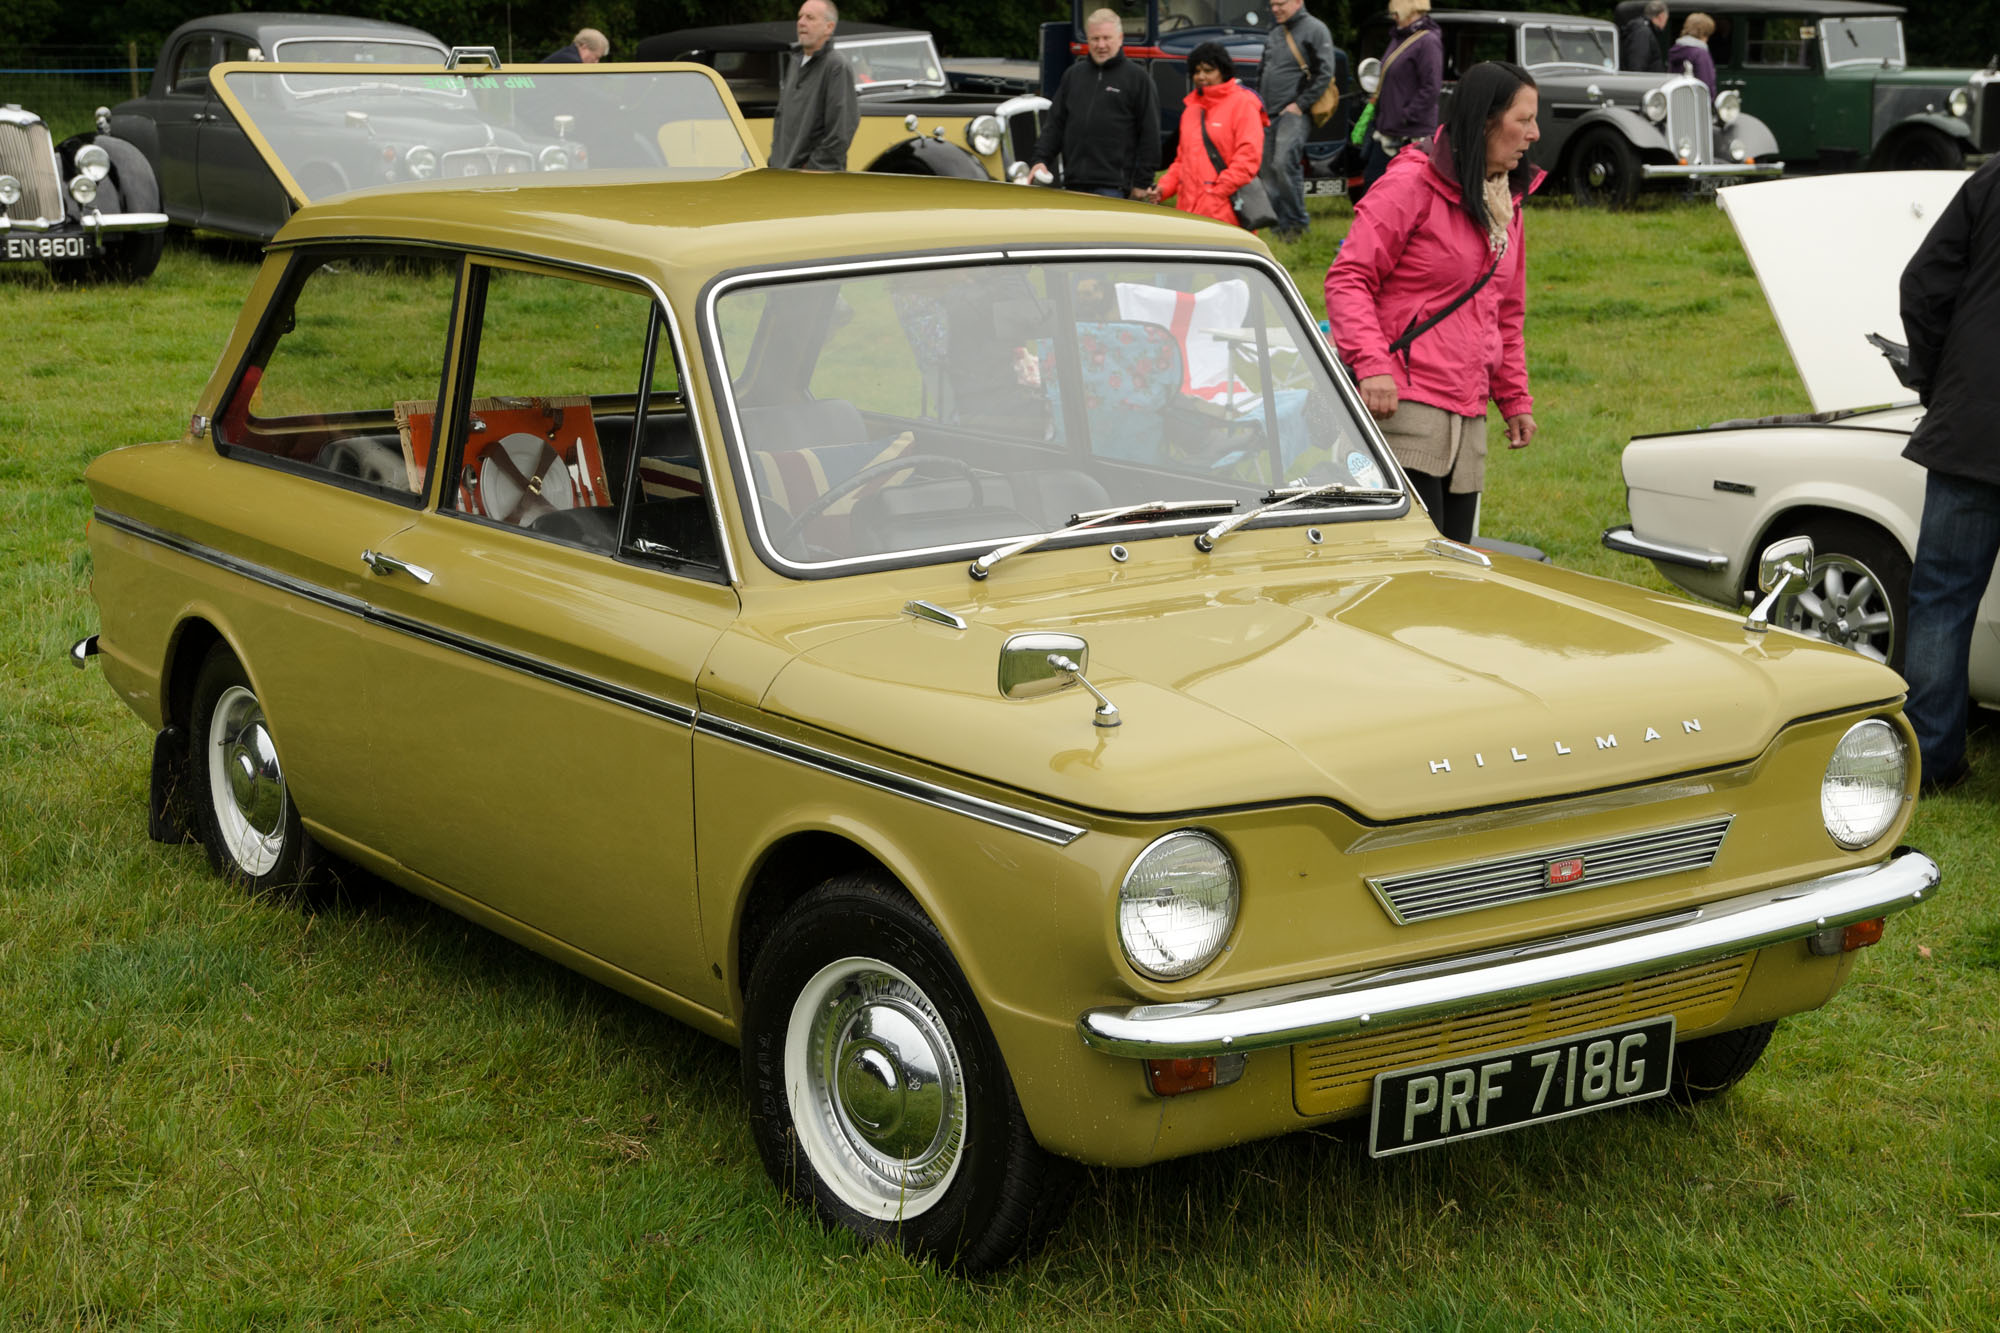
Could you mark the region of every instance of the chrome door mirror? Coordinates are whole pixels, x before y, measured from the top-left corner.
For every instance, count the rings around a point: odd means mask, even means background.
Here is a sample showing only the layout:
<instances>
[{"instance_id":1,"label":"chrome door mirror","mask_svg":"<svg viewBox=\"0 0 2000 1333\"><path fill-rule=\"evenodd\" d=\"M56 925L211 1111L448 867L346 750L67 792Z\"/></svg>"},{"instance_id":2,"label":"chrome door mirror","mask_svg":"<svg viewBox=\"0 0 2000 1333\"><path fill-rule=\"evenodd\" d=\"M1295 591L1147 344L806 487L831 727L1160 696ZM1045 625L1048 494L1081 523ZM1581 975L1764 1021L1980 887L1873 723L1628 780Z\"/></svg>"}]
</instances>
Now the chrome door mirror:
<instances>
[{"instance_id":1,"label":"chrome door mirror","mask_svg":"<svg viewBox=\"0 0 2000 1333\"><path fill-rule=\"evenodd\" d=\"M1799 594L1809 588L1815 555L1811 538L1800 536L1775 542L1765 548L1759 559L1758 586L1764 596L1749 613L1744 625L1745 630L1762 633L1769 629L1769 612L1780 598Z\"/></svg>"},{"instance_id":2,"label":"chrome door mirror","mask_svg":"<svg viewBox=\"0 0 2000 1333\"><path fill-rule=\"evenodd\" d=\"M1370 57L1361 62L1356 73L1359 85L1363 91L1371 95L1375 93L1379 87L1383 66L1379 58Z\"/></svg>"},{"instance_id":3,"label":"chrome door mirror","mask_svg":"<svg viewBox=\"0 0 2000 1333\"><path fill-rule=\"evenodd\" d=\"M1085 640L1073 635L1043 632L1013 634L1003 645L1000 653L998 679L1000 693L1011 700L1036 698L1068 688L1076 683L1076 674L1088 666L1088 646ZM1051 664L1051 655L1063 657L1075 664L1075 671L1063 670Z\"/></svg>"}]
</instances>

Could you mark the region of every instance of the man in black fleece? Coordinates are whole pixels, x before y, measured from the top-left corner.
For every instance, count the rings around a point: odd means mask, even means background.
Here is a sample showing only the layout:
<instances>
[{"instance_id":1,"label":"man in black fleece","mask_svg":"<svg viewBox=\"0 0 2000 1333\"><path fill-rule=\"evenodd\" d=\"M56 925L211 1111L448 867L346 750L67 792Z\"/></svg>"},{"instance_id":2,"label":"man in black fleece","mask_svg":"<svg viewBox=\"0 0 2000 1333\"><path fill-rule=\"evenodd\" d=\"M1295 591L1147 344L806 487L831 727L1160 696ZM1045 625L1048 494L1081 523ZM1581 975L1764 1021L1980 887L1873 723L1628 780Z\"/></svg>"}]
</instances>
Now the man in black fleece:
<instances>
[{"instance_id":1,"label":"man in black fleece","mask_svg":"<svg viewBox=\"0 0 2000 1333\"><path fill-rule=\"evenodd\" d=\"M1146 70L1122 56L1122 21L1108 8L1091 12L1085 24L1089 60L1072 65L1064 74L1032 156L1031 178L1041 179L1059 154L1065 188L1116 198L1140 197L1151 185L1160 159L1160 118L1154 85Z\"/></svg>"}]
</instances>

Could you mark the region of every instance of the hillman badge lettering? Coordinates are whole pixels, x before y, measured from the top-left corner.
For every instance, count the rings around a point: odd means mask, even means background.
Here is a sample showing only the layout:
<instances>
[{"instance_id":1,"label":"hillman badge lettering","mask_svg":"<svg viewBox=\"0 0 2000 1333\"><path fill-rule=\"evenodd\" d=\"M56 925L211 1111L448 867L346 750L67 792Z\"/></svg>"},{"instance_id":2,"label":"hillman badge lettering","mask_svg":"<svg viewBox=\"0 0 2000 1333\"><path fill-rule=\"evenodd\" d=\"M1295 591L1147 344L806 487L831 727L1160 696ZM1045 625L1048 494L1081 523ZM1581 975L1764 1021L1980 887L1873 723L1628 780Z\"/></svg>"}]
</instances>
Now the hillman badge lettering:
<instances>
[{"instance_id":1,"label":"hillman badge lettering","mask_svg":"<svg viewBox=\"0 0 2000 1333\"><path fill-rule=\"evenodd\" d=\"M1452 760L1448 757L1427 761L1431 774L1447 774L1454 771ZM1615 733L1594 736L1595 750L1618 749L1619 741ZM1528 762L1531 756L1516 745L1511 745L1504 756L1495 759L1496 764L1501 758L1514 763ZM1702 729L1699 719L1684 719L1680 725L1683 734L1699 733ZM1644 744L1664 739L1664 733L1649 725L1639 743ZM1573 747L1558 739L1552 742L1554 757L1566 756L1573 753ZM1489 766L1485 752L1473 752L1471 767L1482 768Z\"/></svg>"}]
</instances>

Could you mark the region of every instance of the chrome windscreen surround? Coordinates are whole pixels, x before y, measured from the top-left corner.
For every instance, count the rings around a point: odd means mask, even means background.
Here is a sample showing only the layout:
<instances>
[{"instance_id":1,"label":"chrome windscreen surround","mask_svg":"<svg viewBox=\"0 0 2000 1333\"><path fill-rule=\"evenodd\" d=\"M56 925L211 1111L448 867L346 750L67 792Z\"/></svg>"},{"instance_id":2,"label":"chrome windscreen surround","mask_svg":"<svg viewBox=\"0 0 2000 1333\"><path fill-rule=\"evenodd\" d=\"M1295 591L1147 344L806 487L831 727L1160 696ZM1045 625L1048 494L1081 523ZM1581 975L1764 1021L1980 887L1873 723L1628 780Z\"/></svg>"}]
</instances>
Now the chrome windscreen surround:
<instances>
[{"instance_id":1,"label":"chrome windscreen surround","mask_svg":"<svg viewBox=\"0 0 2000 1333\"><path fill-rule=\"evenodd\" d=\"M1528 900L1712 866L1734 817L1724 816L1691 824L1438 869L1366 879L1368 885L1397 924L1406 924Z\"/></svg>"}]
</instances>

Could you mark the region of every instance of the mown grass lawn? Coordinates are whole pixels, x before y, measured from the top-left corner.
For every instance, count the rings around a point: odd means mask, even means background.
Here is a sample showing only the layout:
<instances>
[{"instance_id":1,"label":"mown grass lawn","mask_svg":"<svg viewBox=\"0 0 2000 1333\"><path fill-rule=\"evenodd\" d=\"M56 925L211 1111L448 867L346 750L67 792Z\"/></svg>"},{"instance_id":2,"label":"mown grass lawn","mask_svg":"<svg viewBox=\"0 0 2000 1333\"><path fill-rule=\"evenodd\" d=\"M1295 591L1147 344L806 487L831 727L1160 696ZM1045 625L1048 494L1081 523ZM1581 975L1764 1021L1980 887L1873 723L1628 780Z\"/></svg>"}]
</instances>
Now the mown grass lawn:
<instances>
[{"instance_id":1,"label":"mown grass lawn","mask_svg":"<svg viewBox=\"0 0 2000 1333\"><path fill-rule=\"evenodd\" d=\"M1139 1171L1089 1173L1068 1225L1040 1257L987 1281L955 1280L880 1248L863 1252L780 1203L756 1164L731 1051L397 891L362 882L331 902L247 900L211 878L198 851L145 840L147 736L93 673L71 671L63 649L92 628L81 470L102 449L179 432L252 276L247 253L174 243L154 281L134 289L56 289L31 271L0 271L0 323L9 364L0 396L0 1238L0 1328L832 1328L1995 1329L2000 1317L2000 755L1982 735L1972 784L1921 807L1910 838L1944 864L1948 891L1893 924L1831 1007L1785 1023L1761 1067L1731 1097L1694 1115L1645 1108L1373 1163L1352 1131L1302 1135ZM1714 208L1684 205L1609 216L1542 207L1530 214L1530 349L1542 438L1492 468L1484 530L1540 545L1563 565L1663 588L1646 564L1602 550L1598 533L1625 517L1617 453L1629 434L1807 405L1732 232ZM1314 306L1346 207L1286 255Z\"/></svg>"}]
</instances>

